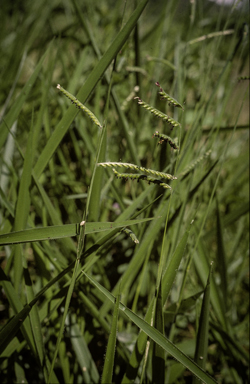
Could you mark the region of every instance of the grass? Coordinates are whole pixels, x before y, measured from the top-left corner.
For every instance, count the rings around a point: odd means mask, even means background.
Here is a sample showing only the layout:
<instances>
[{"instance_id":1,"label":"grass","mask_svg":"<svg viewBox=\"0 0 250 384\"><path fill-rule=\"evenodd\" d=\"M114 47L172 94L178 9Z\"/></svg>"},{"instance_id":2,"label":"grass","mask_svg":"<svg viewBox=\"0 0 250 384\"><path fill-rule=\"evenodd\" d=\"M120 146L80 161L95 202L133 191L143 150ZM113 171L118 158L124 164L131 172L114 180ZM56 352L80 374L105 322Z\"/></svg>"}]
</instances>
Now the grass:
<instances>
[{"instance_id":1,"label":"grass","mask_svg":"<svg viewBox=\"0 0 250 384\"><path fill-rule=\"evenodd\" d=\"M1 382L58 383L197 383L246 383L249 377L249 299L249 266L248 262L249 204L249 39L245 8L218 6L212 2L149 2L145 0L130 2L53 1L49 3L39 0L35 2L5 2L1 14L0 48L1 52L0 184L1 326L0 334Z\"/></svg>"}]
</instances>

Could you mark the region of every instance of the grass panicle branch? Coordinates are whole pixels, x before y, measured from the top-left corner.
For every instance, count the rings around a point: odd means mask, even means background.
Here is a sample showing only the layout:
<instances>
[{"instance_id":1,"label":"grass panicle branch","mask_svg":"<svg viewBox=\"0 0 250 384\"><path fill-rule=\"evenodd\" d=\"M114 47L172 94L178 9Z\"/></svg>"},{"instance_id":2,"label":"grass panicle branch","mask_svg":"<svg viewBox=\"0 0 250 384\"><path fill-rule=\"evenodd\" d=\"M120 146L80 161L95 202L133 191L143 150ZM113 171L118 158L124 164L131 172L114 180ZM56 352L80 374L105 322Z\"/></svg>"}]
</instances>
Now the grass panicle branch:
<instances>
[{"instance_id":1,"label":"grass panicle branch","mask_svg":"<svg viewBox=\"0 0 250 384\"><path fill-rule=\"evenodd\" d=\"M160 91L157 93L161 96L161 100L167 100L170 106L171 105L175 107L181 108L184 112L184 107L175 99L166 93L162 88L159 83L159 82L154 83L160 88Z\"/></svg>"},{"instance_id":2,"label":"grass panicle branch","mask_svg":"<svg viewBox=\"0 0 250 384\"><path fill-rule=\"evenodd\" d=\"M212 39L210 38L225 36L230 35L234 33L234 29L230 29L228 30L215 32L204 35L194 39L188 42L189 46L190 45L203 41L207 39Z\"/></svg>"},{"instance_id":3,"label":"grass panicle branch","mask_svg":"<svg viewBox=\"0 0 250 384\"><path fill-rule=\"evenodd\" d=\"M172 128L181 126L179 125L181 124L169 116L165 114L159 110L151 106L140 99L141 98L137 96L133 99L136 99L139 105L140 105L144 108L149 111L155 116L161 118L163 121L168 123Z\"/></svg>"},{"instance_id":4,"label":"grass panicle branch","mask_svg":"<svg viewBox=\"0 0 250 384\"><path fill-rule=\"evenodd\" d=\"M136 174L120 173L118 172L114 169L112 169L115 175L118 179L123 179L126 181L129 179L133 180L137 180L138 183L140 179L148 182L148 184L152 183L161 186L166 189L171 189L171 188L168 184L164 183L160 180L156 178L147 175L141 174Z\"/></svg>"},{"instance_id":5,"label":"grass panicle branch","mask_svg":"<svg viewBox=\"0 0 250 384\"><path fill-rule=\"evenodd\" d=\"M133 231L128 228L124 228L120 231L124 233L125 233L129 236L130 236L134 243L139 244L139 240L138 239L134 233Z\"/></svg>"},{"instance_id":6,"label":"grass panicle branch","mask_svg":"<svg viewBox=\"0 0 250 384\"><path fill-rule=\"evenodd\" d=\"M59 83L57 86L57 87L65 96L69 98L74 105L88 115L88 116L94 123L96 125L100 128L102 128L102 126L101 124L95 115L74 96L63 88Z\"/></svg>"},{"instance_id":7,"label":"grass panicle branch","mask_svg":"<svg viewBox=\"0 0 250 384\"><path fill-rule=\"evenodd\" d=\"M116 162L106 162L104 163L98 163L99 166L112 168L117 167L123 167L131 169L137 171L145 172L146 173L154 176L160 178L172 180L174 180L178 178L174 176L173 175L162 172L157 171L140 166L134 165L135 164Z\"/></svg>"},{"instance_id":8,"label":"grass panicle branch","mask_svg":"<svg viewBox=\"0 0 250 384\"><path fill-rule=\"evenodd\" d=\"M137 92L139 92L139 86L135 86L133 90L127 97L123 102L121 106L121 109L124 111L126 111L128 107L130 101L133 100Z\"/></svg>"},{"instance_id":9,"label":"grass panicle branch","mask_svg":"<svg viewBox=\"0 0 250 384\"><path fill-rule=\"evenodd\" d=\"M250 80L250 76L241 76L239 77L238 78L239 83L241 81Z\"/></svg>"},{"instance_id":10,"label":"grass panicle branch","mask_svg":"<svg viewBox=\"0 0 250 384\"><path fill-rule=\"evenodd\" d=\"M175 141L168 136L157 131L156 131L153 136L154 137L156 137L160 139L158 143L158 144L162 144L164 142L168 143L173 149L178 150L179 150L179 146L177 145Z\"/></svg>"},{"instance_id":11,"label":"grass panicle branch","mask_svg":"<svg viewBox=\"0 0 250 384\"><path fill-rule=\"evenodd\" d=\"M196 167L199 163L205 159L210 155L212 151L210 150L205 153L205 154L201 156L193 162L186 168L184 168L186 169L177 176L179 177L183 177L189 173L190 173L191 170Z\"/></svg>"}]
</instances>

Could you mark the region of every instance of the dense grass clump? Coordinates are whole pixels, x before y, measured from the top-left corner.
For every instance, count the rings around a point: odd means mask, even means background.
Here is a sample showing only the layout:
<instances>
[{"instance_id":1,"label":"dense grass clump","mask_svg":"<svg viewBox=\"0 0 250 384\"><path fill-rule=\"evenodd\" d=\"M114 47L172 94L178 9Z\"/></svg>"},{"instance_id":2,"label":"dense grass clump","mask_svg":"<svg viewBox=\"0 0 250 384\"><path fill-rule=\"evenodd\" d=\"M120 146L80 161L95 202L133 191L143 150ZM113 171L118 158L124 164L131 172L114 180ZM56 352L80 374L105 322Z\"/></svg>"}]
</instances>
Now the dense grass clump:
<instances>
[{"instance_id":1,"label":"dense grass clump","mask_svg":"<svg viewBox=\"0 0 250 384\"><path fill-rule=\"evenodd\" d=\"M249 33L247 4L219 5L211 1L88 1L64 0L60 1L29 1L2 2L0 16L1 83L0 96L0 176L1 328L0 332L1 382L58 383L247 383L249 376L249 270L248 257L249 237Z\"/></svg>"}]
</instances>

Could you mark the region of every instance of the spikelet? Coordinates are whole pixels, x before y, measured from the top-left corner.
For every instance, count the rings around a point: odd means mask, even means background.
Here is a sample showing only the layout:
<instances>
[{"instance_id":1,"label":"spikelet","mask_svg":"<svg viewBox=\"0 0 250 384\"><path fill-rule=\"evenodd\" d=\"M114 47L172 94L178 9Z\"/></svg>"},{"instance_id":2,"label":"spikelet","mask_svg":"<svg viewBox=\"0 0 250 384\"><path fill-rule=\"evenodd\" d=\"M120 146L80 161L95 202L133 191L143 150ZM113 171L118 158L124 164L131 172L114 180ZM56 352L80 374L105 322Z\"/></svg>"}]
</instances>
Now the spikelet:
<instances>
[{"instance_id":1,"label":"spikelet","mask_svg":"<svg viewBox=\"0 0 250 384\"><path fill-rule=\"evenodd\" d=\"M85 106L74 96L63 88L59 83L57 86L57 87L63 94L71 100L73 104L74 104L80 109L87 114L92 121L99 127L102 128L102 126L96 116Z\"/></svg>"},{"instance_id":2,"label":"spikelet","mask_svg":"<svg viewBox=\"0 0 250 384\"><path fill-rule=\"evenodd\" d=\"M216 37L221 36L229 35L234 33L234 29L228 29L230 30L219 31L210 33L199 37L194 39L190 40L187 44L191 45L205 40L208 39Z\"/></svg>"},{"instance_id":3,"label":"spikelet","mask_svg":"<svg viewBox=\"0 0 250 384\"><path fill-rule=\"evenodd\" d=\"M180 109L184 110L183 106L175 99L166 93L161 87L159 83L159 82L154 83L160 88L160 91L158 92L161 97L162 100L167 100L167 103L168 101L169 105L171 105L175 107L182 108Z\"/></svg>"},{"instance_id":4,"label":"spikelet","mask_svg":"<svg viewBox=\"0 0 250 384\"><path fill-rule=\"evenodd\" d=\"M239 78L238 76L238 81L249 80L250 80L250 76L240 76Z\"/></svg>"},{"instance_id":5,"label":"spikelet","mask_svg":"<svg viewBox=\"0 0 250 384\"><path fill-rule=\"evenodd\" d=\"M145 76L148 76L148 74L145 69L142 68L137 66L126 66L126 71L131 72L136 72L140 73Z\"/></svg>"},{"instance_id":6,"label":"spikelet","mask_svg":"<svg viewBox=\"0 0 250 384\"><path fill-rule=\"evenodd\" d=\"M124 228L120 231L123 232L130 236L134 243L139 244L139 241L136 236L132 231L133 230L131 230L127 228Z\"/></svg>"},{"instance_id":7,"label":"spikelet","mask_svg":"<svg viewBox=\"0 0 250 384\"><path fill-rule=\"evenodd\" d=\"M178 177L182 177L188 174L193 168L203 160L208 157L211 154L211 150L210 150L205 153L205 154L201 156L192 163L186 168L185 169L183 172L180 173Z\"/></svg>"},{"instance_id":8,"label":"spikelet","mask_svg":"<svg viewBox=\"0 0 250 384\"><path fill-rule=\"evenodd\" d=\"M123 167L131 169L137 171L144 172L144 173L152 175L159 178L174 180L178 178L174 176L173 175L162 172L157 171L153 170L143 167L128 163L112 162L106 162L104 163L99 163L97 164L98 166L114 168L115 167Z\"/></svg>"},{"instance_id":9,"label":"spikelet","mask_svg":"<svg viewBox=\"0 0 250 384\"><path fill-rule=\"evenodd\" d=\"M179 146L177 145L175 141L174 141L168 136L157 131L156 131L153 136L154 137L156 137L160 139L158 143L158 144L162 144L164 142L169 143L169 144L173 149L178 150L179 148Z\"/></svg>"},{"instance_id":10,"label":"spikelet","mask_svg":"<svg viewBox=\"0 0 250 384\"><path fill-rule=\"evenodd\" d=\"M136 99L137 99L138 104L142 106L144 108L148 110L154 115L157 117L161 118L164 122L165 121L173 127L181 126L180 125L180 123L176 121L172 118L155 108L151 106L143 101L138 97L133 98Z\"/></svg>"},{"instance_id":11,"label":"spikelet","mask_svg":"<svg viewBox=\"0 0 250 384\"><path fill-rule=\"evenodd\" d=\"M136 94L139 90L139 86L135 86L133 90L123 102L121 108L121 109L125 111L127 108L129 103L133 98L134 100L134 98Z\"/></svg>"},{"instance_id":12,"label":"spikelet","mask_svg":"<svg viewBox=\"0 0 250 384\"><path fill-rule=\"evenodd\" d=\"M160 180L156 178L151 177L144 174L135 174L121 173L117 172L114 168L112 169L115 175L118 179L123 179L126 181L129 179L133 180L137 180L138 183L140 179L148 182L148 184L152 183L161 186L166 189L171 189L171 188L168 184L164 183Z\"/></svg>"}]
</instances>

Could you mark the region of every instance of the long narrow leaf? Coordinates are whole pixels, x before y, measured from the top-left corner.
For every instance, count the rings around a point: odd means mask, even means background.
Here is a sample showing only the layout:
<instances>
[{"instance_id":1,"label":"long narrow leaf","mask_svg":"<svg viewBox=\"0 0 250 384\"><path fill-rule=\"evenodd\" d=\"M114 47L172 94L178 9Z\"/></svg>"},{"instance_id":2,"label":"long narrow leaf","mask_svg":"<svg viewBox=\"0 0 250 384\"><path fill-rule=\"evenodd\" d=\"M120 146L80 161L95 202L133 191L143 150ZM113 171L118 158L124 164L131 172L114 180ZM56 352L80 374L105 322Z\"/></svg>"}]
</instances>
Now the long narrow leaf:
<instances>
[{"instance_id":1,"label":"long narrow leaf","mask_svg":"<svg viewBox=\"0 0 250 384\"><path fill-rule=\"evenodd\" d=\"M177 274L186 246L189 235L190 230L192 223L191 224L188 229L184 234L173 255L163 275L163 289L163 303L165 303L167 299Z\"/></svg>"},{"instance_id":2,"label":"long narrow leaf","mask_svg":"<svg viewBox=\"0 0 250 384\"><path fill-rule=\"evenodd\" d=\"M17 316L21 313L20 318L23 321L16 321L15 317L4 327L5 331L1 329L0 339L3 343L7 340L11 341L14 336L18 330L22 327L21 329L24 337L25 338L34 354L36 354L36 350L35 348L34 341L31 329L29 320L27 317L32 306L28 306L25 310L20 301L20 299L15 290L13 286L5 274L1 267L0 269L0 282L4 289L6 295L10 304ZM0 347L2 344L0 340Z\"/></svg>"},{"instance_id":3,"label":"long narrow leaf","mask_svg":"<svg viewBox=\"0 0 250 384\"><path fill-rule=\"evenodd\" d=\"M15 220L14 225L15 231L23 230L26 226L30 209L30 190L32 167L32 157L33 135L33 126L32 124L29 134L27 145L27 149L25 155L22 175L21 177L20 184L16 206L15 215ZM14 285L17 292L20 290L21 279L23 271L22 254L22 250L20 246L15 247L14 264Z\"/></svg>"},{"instance_id":4,"label":"long narrow leaf","mask_svg":"<svg viewBox=\"0 0 250 384\"><path fill-rule=\"evenodd\" d=\"M3 327L0 332L0 354L3 354L2 353L7 346L18 331L29 314L32 308L28 305L26 305L23 309L6 324L7 325ZM10 340L10 336L11 334L11 338Z\"/></svg>"},{"instance_id":5,"label":"long narrow leaf","mask_svg":"<svg viewBox=\"0 0 250 384\"><path fill-rule=\"evenodd\" d=\"M163 275L163 279L162 283L163 289L163 300L163 305L166 301L174 281L181 261L184 254L185 249L189 234L190 227L184 234L174 253L168 266ZM129 364L125 375L124 375L122 383L130 382L134 382L135 378L136 378L138 369L146 347L147 335L143 332L141 332L138 337L130 358ZM152 314L154 299L153 299L150 304L145 317L145 321L149 324Z\"/></svg>"},{"instance_id":6,"label":"long narrow leaf","mask_svg":"<svg viewBox=\"0 0 250 384\"><path fill-rule=\"evenodd\" d=\"M48 47L46 51L38 63L33 73L30 78L25 85L20 94L11 108L7 114L4 118L0 125L0 130L1 134L0 139L0 148L2 148L8 134L8 128L10 129L17 118L22 108L25 101L29 95L30 92L41 70L43 64L46 57L50 52L53 47L53 41Z\"/></svg>"},{"instance_id":7,"label":"long narrow leaf","mask_svg":"<svg viewBox=\"0 0 250 384\"><path fill-rule=\"evenodd\" d=\"M195 375L206 384L216 383L217 382L202 369L192 360L181 351L172 343L166 338L157 330L151 326L121 303L120 303L119 307L127 316L131 320L142 330L154 341L177 360L185 366ZM85 274L91 282L93 284L108 298L110 302L114 304L115 300L114 296L103 287L95 280L89 275Z\"/></svg>"},{"instance_id":8,"label":"long narrow leaf","mask_svg":"<svg viewBox=\"0 0 250 384\"><path fill-rule=\"evenodd\" d=\"M99 383L99 374L95 363L92 357L86 342L79 326L76 320L76 315L71 317L72 324L70 324L68 316L66 323L70 328L71 342L77 358L80 367L81 367L83 378L86 383Z\"/></svg>"},{"instance_id":9,"label":"long narrow leaf","mask_svg":"<svg viewBox=\"0 0 250 384\"><path fill-rule=\"evenodd\" d=\"M102 384L111 383L112 383L112 378L114 362L117 331L118 316L119 312L120 296L118 295L116 299L116 303L114 309L113 317L112 321L111 330L109 337L106 353L103 371L102 376L102 381L101 379Z\"/></svg>"},{"instance_id":10,"label":"long narrow leaf","mask_svg":"<svg viewBox=\"0 0 250 384\"><path fill-rule=\"evenodd\" d=\"M218 270L220 274L221 286L221 287L222 292L224 300L223 298L224 311L227 312L228 303L227 300L228 296L227 267L227 261L225 248L224 241L223 230L221 214L219 208L218 200L216 198L216 208L217 224L216 228L217 236L217 250Z\"/></svg>"},{"instance_id":11,"label":"long narrow leaf","mask_svg":"<svg viewBox=\"0 0 250 384\"><path fill-rule=\"evenodd\" d=\"M153 343L152 367L152 379L153 383L158 383L156 382L165 383L165 352L163 348L156 343ZM161 282L158 291L158 295L156 299L155 316L154 327L162 334L164 334L164 329L163 308L162 291L162 287Z\"/></svg>"},{"instance_id":12,"label":"long narrow leaf","mask_svg":"<svg viewBox=\"0 0 250 384\"><path fill-rule=\"evenodd\" d=\"M67 224L59 226L52 226L40 228L31 229L27 229L22 231L13 232L6 234L0 235L0 245L16 244L37 241L41 241L77 236L80 232L80 223L73 224ZM110 222L106 223L98 222L95 223L87 222L85 226L86 227L85 234L100 232L129 226L156 219L154 218L149 218L145 219L130 220L119 222Z\"/></svg>"},{"instance_id":13,"label":"long narrow leaf","mask_svg":"<svg viewBox=\"0 0 250 384\"><path fill-rule=\"evenodd\" d=\"M199 329L198 331L196 347L195 356L194 360L200 367L204 369L205 367L206 362L207 358L208 342L209 316L210 300L210 277L212 269L212 265L211 264L208 278L206 287L204 293L200 318L199 323ZM193 382L194 384L198 384L198 382L197 378L194 378Z\"/></svg>"}]
</instances>

